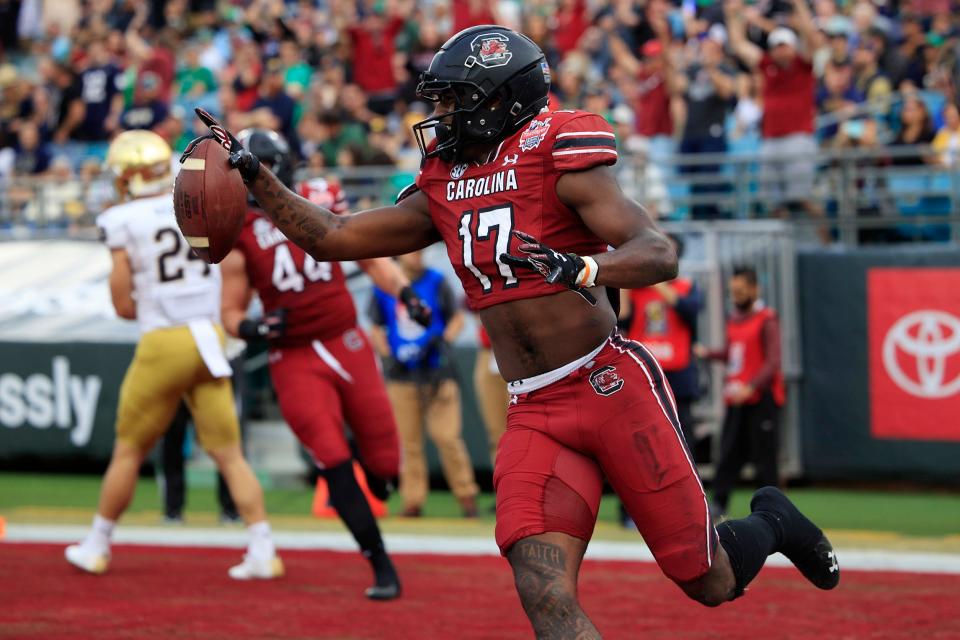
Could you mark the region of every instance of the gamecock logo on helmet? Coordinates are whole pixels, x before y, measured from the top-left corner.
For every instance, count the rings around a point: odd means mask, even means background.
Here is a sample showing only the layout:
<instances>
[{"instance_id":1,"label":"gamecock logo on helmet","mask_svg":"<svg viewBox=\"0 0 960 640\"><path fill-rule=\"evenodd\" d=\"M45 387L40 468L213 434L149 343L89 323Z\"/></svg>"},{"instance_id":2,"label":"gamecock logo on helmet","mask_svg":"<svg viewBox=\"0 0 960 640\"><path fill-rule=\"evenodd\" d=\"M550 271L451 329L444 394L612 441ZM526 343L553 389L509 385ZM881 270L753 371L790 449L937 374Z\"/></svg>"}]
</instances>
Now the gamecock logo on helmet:
<instances>
[{"instance_id":1,"label":"gamecock logo on helmet","mask_svg":"<svg viewBox=\"0 0 960 640\"><path fill-rule=\"evenodd\" d=\"M619 391L624 385L624 381L619 375L614 367L609 364L591 373L589 380L591 385L596 393L603 396L609 396Z\"/></svg>"},{"instance_id":2,"label":"gamecock logo on helmet","mask_svg":"<svg viewBox=\"0 0 960 640\"><path fill-rule=\"evenodd\" d=\"M513 55L508 48L509 39L506 35L494 33L479 35L471 42L471 48L475 54L466 60L466 66L472 67L475 63L485 68L491 68L503 66L509 63Z\"/></svg>"}]
</instances>

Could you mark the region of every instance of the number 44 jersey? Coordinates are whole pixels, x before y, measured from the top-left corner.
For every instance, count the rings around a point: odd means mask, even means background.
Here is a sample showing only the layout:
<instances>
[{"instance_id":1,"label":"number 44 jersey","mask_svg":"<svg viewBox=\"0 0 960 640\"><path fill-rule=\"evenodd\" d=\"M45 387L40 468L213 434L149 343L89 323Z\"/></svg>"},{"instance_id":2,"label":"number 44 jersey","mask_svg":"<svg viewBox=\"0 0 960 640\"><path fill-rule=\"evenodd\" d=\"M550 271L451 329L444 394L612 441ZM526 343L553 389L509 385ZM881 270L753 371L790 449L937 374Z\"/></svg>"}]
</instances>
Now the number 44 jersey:
<instances>
[{"instance_id":1,"label":"number 44 jersey","mask_svg":"<svg viewBox=\"0 0 960 640\"><path fill-rule=\"evenodd\" d=\"M301 346L315 340L323 341L339 336L356 325L356 312L339 262L318 262L293 243L258 209L250 209L236 247L245 257L247 275L252 287L256 290L266 313L281 308L287 309L287 329L284 337L271 343L275 346L286 347ZM329 208L336 208L324 203Z\"/></svg>"},{"instance_id":2,"label":"number 44 jersey","mask_svg":"<svg viewBox=\"0 0 960 640\"><path fill-rule=\"evenodd\" d=\"M125 250L129 258L137 308L137 320L142 334L155 329L184 325L196 320L219 322L221 283L219 266L206 264L192 252L177 227L172 196L168 193L163 195L137 199L111 207L98 216L97 221L102 239L111 250Z\"/></svg>"},{"instance_id":3,"label":"number 44 jersey","mask_svg":"<svg viewBox=\"0 0 960 640\"><path fill-rule=\"evenodd\" d=\"M547 284L540 274L527 270L515 270L498 260L502 253L518 254L519 240L512 236L512 231L519 230L531 235L557 251L587 255L604 252L607 245L588 229L576 212L561 202L556 193L557 180L565 173L616 163L617 155L614 134L608 123L599 116L583 111L556 111L542 113L521 130L504 140L488 162L451 164L436 158L426 159L415 184L428 197L430 216L446 244L448 255L466 291L470 309L478 310L506 301L550 295L565 290L563 286Z\"/></svg>"}]
</instances>

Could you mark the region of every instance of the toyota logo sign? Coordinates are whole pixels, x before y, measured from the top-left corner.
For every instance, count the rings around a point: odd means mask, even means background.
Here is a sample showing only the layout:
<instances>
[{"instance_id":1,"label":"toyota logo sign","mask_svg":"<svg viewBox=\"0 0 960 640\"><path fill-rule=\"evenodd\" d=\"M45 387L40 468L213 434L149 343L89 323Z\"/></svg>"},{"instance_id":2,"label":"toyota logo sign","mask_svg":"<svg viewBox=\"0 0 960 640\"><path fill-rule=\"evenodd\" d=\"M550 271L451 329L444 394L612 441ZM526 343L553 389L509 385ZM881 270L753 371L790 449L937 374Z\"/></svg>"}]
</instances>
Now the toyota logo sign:
<instances>
[{"instance_id":1,"label":"toyota logo sign","mask_svg":"<svg viewBox=\"0 0 960 640\"><path fill-rule=\"evenodd\" d=\"M948 367L948 363L960 353L960 319L950 313L937 310L919 310L903 316L890 328L883 340L882 355L885 370L898 387L912 395L923 398L946 398L960 392L960 375L955 367Z\"/></svg>"}]
</instances>

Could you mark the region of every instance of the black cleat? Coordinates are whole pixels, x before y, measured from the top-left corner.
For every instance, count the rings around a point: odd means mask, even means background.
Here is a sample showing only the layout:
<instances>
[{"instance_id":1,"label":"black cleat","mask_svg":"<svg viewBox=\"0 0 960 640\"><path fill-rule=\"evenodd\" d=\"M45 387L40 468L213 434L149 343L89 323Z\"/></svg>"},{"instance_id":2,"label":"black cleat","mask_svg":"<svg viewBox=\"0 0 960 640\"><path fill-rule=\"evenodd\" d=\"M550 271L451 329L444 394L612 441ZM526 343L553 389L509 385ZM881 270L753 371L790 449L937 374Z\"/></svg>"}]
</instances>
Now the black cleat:
<instances>
[{"instance_id":1,"label":"black cleat","mask_svg":"<svg viewBox=\"0 0 960 640\"><path fill-rule=\"evenodd\" d=\"M385 551L381 550L373 553L367 552L362 553L370 563L375 575L375 584L364 591L368 599L380 601L392 600L400 597L402 591L400 581L394 565Z\"/></svg>"},{"instance_id":2,"label":"black cleat","mask_svg":"<svg viewBox=\"0 0 960 640\"><path fill-rule=\"evenodd\" d=\"M366 589L365 594L368 599L378 601L386 601L395 599L400 597L401 593L401 587L399 582L387 585L375 585Z\"/></svg>"},{"instance_id":3,"label":"black cleat","mask_svg":"<svg viewBox=\"0 0 960 640\"><path fill-rule=\"evenodd\" d=\"M771 515L779 527L780 543L778 550L792 562L807 580L819 589L828 590L835 588L839 584L840 570L836 555L830 542L820 529L801 513L785 494L775 487L770 486L762 488L755 492L750 504L752 513L762 512Z\"/></svg>"}]
</instances>

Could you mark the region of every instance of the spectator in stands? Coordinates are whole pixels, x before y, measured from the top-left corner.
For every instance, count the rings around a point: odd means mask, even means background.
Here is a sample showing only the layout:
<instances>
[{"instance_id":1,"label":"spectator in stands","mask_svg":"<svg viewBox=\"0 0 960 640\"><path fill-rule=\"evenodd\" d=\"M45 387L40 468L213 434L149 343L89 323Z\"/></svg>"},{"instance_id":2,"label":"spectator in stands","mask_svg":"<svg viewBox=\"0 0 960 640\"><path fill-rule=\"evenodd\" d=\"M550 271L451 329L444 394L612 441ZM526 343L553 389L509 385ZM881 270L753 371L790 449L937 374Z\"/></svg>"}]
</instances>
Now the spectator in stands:
<instances>
[{"instance_id":1,"label":"spectator in stands","mask_svg":"<svg viewBox=\"0 0 960 640\"><path fill-rule=\"evenodd\" d=\"M655 138L669 137L673 135L673 119L671 111L671 92L669 88L673 75L663 41L659 39L651 39L641 46L639 59L634 55L622 39L615 35L610 38L609 44L615 63L636 80L634 96L629 96L636 116L636 132L647 144Z\"/></svg>"},{"instance_id":2,"label":"spectator in stands","mask_svg":"<svg viewBox=\"0 0 960 640\"><path fill-rule=\"evenodd\" d=\"M589 25L589 19L586 0L559 0L554 20L554 33L553 42L558 52L561 56L576 48L577 44Z\"/></svg>"},{"instance_id":3,"label":"spectator in stands","mask_svg":"<svg viewBox=\"0 0 960 640\"><path fill-rule=\"evenodd\" d=\"M120 118L120 125L123 130L140 129L154 130L161 127L168 117L170 112L168 104L160 98L161 82L160 77L151 71L140 75L133 103L122 114Z\"/></svg>"},{"instance_id":4,"label":"spectator in stands","mask_svg":"<svg viewBox=\"0 0 960 640\"><path fill-rule=\"evenodd\" d=\"M855 85L858 91L863 94L873 110L880 116L886 116L890 108L890 102L893 86L878 64L878 52L875 44L870 39L862 39L855 49L852 58L855 77Z\"/></svg>"},{"instance_id":5,"label":"spectator in stands","mask_svg":"<svg viewBox=\"0 0 960 640\"><path fill-rule=\"evenodd\" d=\"M178 98L196 99L209 93L216 91L218 84L213 72L201 63L200 59L202 50L202 44L194 43L187 46L185 50L182 64L175 74L175 93Z\"/></svg>"},{"instance_id":6,"label":"spectator in stands","mask_svg":"<svg viewBox=\"0 0 960 640\"><path fill-rule=\"evenodd\" d=\"M319 133L318 138L319 142L316 146L316 150L323 155L325 166L330 167L337 166L337 158L341 150L350 145L365 145L366 134L362 125L350 119L342 109L333 109L321 113L319 119Z\"/></svg>"},{"instance_id":7,"label":"spectator in stands","mask_svg":"<svg viewBox=\"0 0 960 640\"><path fill-rule=\"evenodd\" d=\"M924 146L929 145L933 142L935 134L930 113L922 99L915 94L906 94L904 98L903 104L900 114L900 128L895 138L891 143L892 150L899 146ZM926 163L933 164L938 162L937 155L921 149L910 151L906 153L893 153L892 164L896 166L902 166L921 165Z\"/></svg>"},{"instance_id":8,"label":"spectator in stands","mask_svg":"<svg viewBox=\"0 0 960 640\"><path fill-rule=\"evenodd\" d=\"M916 86L922 86L924 77L926 73L926 64L924 56L924 52L928 45L926 32L919 16L912 13L901 15L900 21L901 41L899 49L901 55L906 63L904 78L912 80Z\"/></svg>"},{"instance_id":9,"label":"spectator in stands","mask_svg":"<svg viewBox=\"0 0 960 640\"><path fill-rule=\"evenodd\" d=\"M774 212L784 216L800 207L813 217L823 217L823 211L810 200L816 171L817 144L814 135L814 99L815 81L811 59L816 29L805 0L789 0L795 31L785 27L775 27L767 37L767 52L747 39L743 1L727 0L725 7L732 49L743 64L761 74L763 78L762 158L761 179L762 189ZM827 241L826 229L821 229L821 238Z\"/></svg>"},{"instance_id":10,"label":"spectator in stands","mask_svg":"<svg viewBox=\"0 0 960 640\"><path fill-rule=\"evenodd\" d=\"M288 37L281 41L279 49L279 58L284 68L284 90L288 95L297 100L301 99L306 93L311 81L313 70L304 60L299 47L295 39Z\"/></svg>"},{"instance_id":11,"label":"spectator in stands","mask_svg":"<svg viewBox=\"0 0 960 640\"><path fill-rule=\"evenodd\" d=\"M670 87L674 96L683 100L686 116L679 148L681 154L722 154L727 151L726 130L726 118L732 107L736 89L736 70L726 62L723 50L726 40L726 32L721 25L715 24L700 38L694 58L686 67L678 70ZM694 177L691 191L695 201L691 208L691 218L714 220L721 217L721 208L716 201L717 194L727 191L729 185L723 183L720 161L713 161L682 165L681 172Z\"/></svg>"},{"instance_id":12,"label":"spectator in stands","mask_svg":"<svg viewBox=\"0 0 960 640\"><path fill-rule=\"evenodd\" d=\"M889 80L892 86L898 86L907 76L909 63L897 47L889 46L889 37L886 31L878 27L872 27L863 37L862 42L867 43L876 54L878 66Z\"/></svg>"},{"instance_id":13,"label":"spectator in stands","mask_svg":"<svg viewBox=\"0 0 960 640\"><path fill-rule=\"evenodd\" d=\"M941 163L945 166L955 168L960 164L960 113L956 104L950 103L944 108L943 117L943 125L937 132L932 143L933 149L938 155Z\"/></svg>"},{"instance_id":14,"label":"spectator in stands","mask_svg":"<svg viewBox=\"0 0 960 640\"><path fill-rule=\"evenodd\" d=\"M229 88L229 94L222 96L224 109L229 111L228 107L244 112L251 110L258 99L258 91L263 71L263 67L258 46L249 39L249 35L237 35L234 44L234 57L232 62L226 69L223 77L225 88Z\"/></svg>"},{"instance_id":15,"label":"spectator in stands","mask_svg":"<svg viewBox=\"0 0 960 640\"><path fill-rule=\"evenodd\" d=\"M858 116L857 108L864 102L865 96L854 86L852 66L846 61L840 63L831 61L826 65L822 79L816 95L816 104L820 114L831 116L832 121L820 130L821 135L826 144L832 142L839 130L842 123Z\"/></svg>"},{"instance_id":16,"label":"spectator in stands","mask_svg":"<svg viewBox=\"0 0 960 640\"><path fill-rule=\"evenodd\" d=\"M261 127L280 132L296 149L298 147L295 125L295 114L296 102L285 90L285 69L283 63L278 58L273 58L267 61L265 74L260 86L260 94L250 114L255 117L243 127Z\"/></svg>"},{"instance_id":17,"label":"spectator in stands","mask_svg":"<svg viewBox=\"0 0 960 640\"><path fill-rule=\"evenodd\" d=\"M419 297L432 311L432 324L425 329L410 318L401 302L377 288L369 310L374 324L370 337L384 361L387 389L396 416L401 448L400 493L404 505L402 516L420 517L427 496L428 480L423 438L424 425L437 448L448 485L459 503L465 517L477 517L476 496L478 492L472 464L461 434L460 394L446 346L462 331L464 320L463 312L457 308L451 288L440 273L423 266L421 251L398 257L401 266Z\"/></svg>"},{"instance_id":18,"label":"spectator in stands","mask_svg":"<svg viewBox=\"0 0 960 640\"><path fill-rule=\"evenodd\" d=\"M778 485L779 412L785 401L785 388L781 370L780 330L777 314L761 301L756 270L751 267L737 267L729 281L729 291L734 310L727 320L725 345L722 349L709 350L700 345L693 347L697 357L725 362L726 366L724 393L726 411L721 434L720 454L716 464L711 512L715 520L725 516L730 497L745 463L753 462L756 486Z\"/></svg>"},{"instance_id":19,"label":"spectator in stands","mask_svg":"<svg viewBox=\"0 0 960 640\"><path fill-rule=\"evenodd\" d=\"M385 115L390 112L398 95L398 85L394 67L396 49L394 40L403 28L405 21L397 7L393 13L386 14L382 8L376 7L357 24L348 26L346 30L346 39L351 45L351 57L353 79L368 95L370 109L381 115Z\"/></svg>"},{"instance_id":20,"label":"spectator in stands","mask_svg":"<svg viewBox=\"0 0 960 640\"><path fill-rule=\"evenodd\" d=\"M81 90L78 99L83 109L77 109L75 113L82 114L78 123L71 131L71 137L76 140L95 142L106 142L117 130L123 105L123 99L118 86L121 70L110 58L104 42L95 40L89 43L79 76Z\"/></svg>"},{"instance_id":21,"label":"spectator in stands","mask_svg":"<svg viewBox=\"0 0 960 640\"><path fill-rule=\"evenodd\" d=\"M54 124L52 135L52 141L57 144L62 144L68 141L73 131L77 127L84 117L84 111L81 96L82 89L79 81L69 66L48 58L40 61L39 66L45 86L50 96L50 108L51 112L48 116Z\"/></svg>"},{"instance_id":22,"label":"spectator in stands","mask_svg":"<svg viewBox=\"0 0 960 640\"><path fill-rule=\"evenodd\" d=\"M33 176L45 173L50 167L53 157L46 145L42 143L38 127L33 122L25 121L20 124L17 136L16 153L14 164L14 174L22 176Z\"/></svg>"},{"instance_id":23,"label":"spectator in stands","mask_svg":"<svg viewBox=\"0 0 960 640\"><path fill-rule=\"evenodd\" d=\"M620 140L621 146L633 153L643 164L643 202L654 215L662 215L668 212L670 207L665 183L669 175L668 157L673 151L674 117L673 108L682 101L673 100L670 84L675 77L669 63L669 58L662 39L652 39L641 45L639 58L633 55L625 41L616 35L610 35L609 44L615 63L632 82L627 81L625 98L634 108L634 134Z\"/></svg>"}]
</instances>

